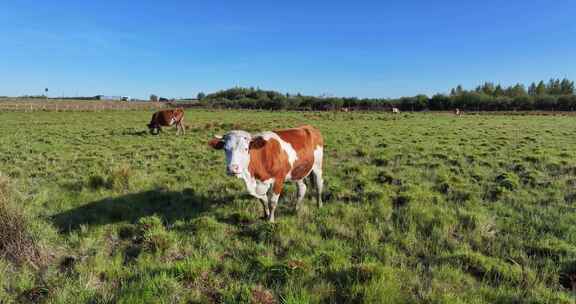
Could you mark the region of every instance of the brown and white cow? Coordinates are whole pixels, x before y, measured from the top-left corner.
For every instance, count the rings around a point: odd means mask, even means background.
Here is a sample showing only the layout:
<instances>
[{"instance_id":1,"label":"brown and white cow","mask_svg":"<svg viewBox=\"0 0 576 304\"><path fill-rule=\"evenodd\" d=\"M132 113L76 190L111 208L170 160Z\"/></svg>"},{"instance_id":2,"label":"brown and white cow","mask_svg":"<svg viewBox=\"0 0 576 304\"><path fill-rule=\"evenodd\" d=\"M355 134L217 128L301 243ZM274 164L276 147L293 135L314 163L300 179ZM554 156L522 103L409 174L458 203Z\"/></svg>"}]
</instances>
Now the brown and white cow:
<instances>
[{"instance_id":1,"label":"brown and white cow","mask_svg":"<svg viewBox=\"0 0 576 304\"><path fill-rule=\"evenodd\" d=\"M391 111L392 111L393 114L399 114L400 112L400 110L396 107L392 107Z\"/></svg>"},{"instance_id":2,"label":"brown and white cow","mask_svg":"<svg viewBox=\"0 0 576 304\"><path fill-rule=\"evenodd\" d=\"M457 116L460 116L464 114L464 111L460 110L461 109L457 108L454 110L454 114Z\"/></svg>"},{"instance_id":3,"label":"brown and white cow","mask_svg":"<svg viewBox=\"0 0 576 304\"><path fill-rule=\"evenodd\" d=\"M311 126L307 125L296 128L265 132L253 135L245 131L236 130L229 132L222 137L217 136L208 143L215 149L224 149L226 156L226 168L228 175L235 176L244 180L249 193L261 201L265 217L272 223L275 219L275 210L284 185L285 181L295 181L298 189L298 196L295 209L298 210L307 190L304 179L312 173L314 177L314 183L317 191L316 196L318 206L322 208L322 200L323 180L322 175L323 153L323 138L319 130Z\"/></svg>"},{"instance_id":4,"label":"brown and white cow","mask_svg":"<svg viewBox=\"0 0 576 304\"><path fill-rule=\"evenodd\" d=\"M184 109L180 108L175 109L161 110L154 113L148 126L151 134L160 134L162 126L171 126L175 125L177 129L177 133L178 135L181 131L183 135L185 132L183 124L184 116Z\"/></svg>"}]
</instances>

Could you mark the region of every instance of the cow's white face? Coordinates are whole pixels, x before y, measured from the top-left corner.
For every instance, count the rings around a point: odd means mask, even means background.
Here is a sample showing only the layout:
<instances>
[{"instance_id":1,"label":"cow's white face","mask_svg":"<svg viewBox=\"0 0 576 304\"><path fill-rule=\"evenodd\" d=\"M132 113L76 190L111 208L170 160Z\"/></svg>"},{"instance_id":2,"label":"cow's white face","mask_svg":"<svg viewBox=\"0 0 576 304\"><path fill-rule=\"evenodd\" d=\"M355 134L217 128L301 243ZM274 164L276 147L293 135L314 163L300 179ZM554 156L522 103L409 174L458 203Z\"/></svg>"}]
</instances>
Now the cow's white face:
<instances>
[{"instance_id":1,"label":"cow's white face","mask_svg":"<svg viewBox=\"0 0 576 304\"><path fill-rule=\"evenodd\" d=\"M249 148L252 136L248 132L242 131L231 131L222 138L217 138L211 141L210 144L214 149L222 149L225 151L226 159L226 166L227 174L232 176L241 177L244 172L247 172L250 161Z\"/></svg>"}]
</instances>

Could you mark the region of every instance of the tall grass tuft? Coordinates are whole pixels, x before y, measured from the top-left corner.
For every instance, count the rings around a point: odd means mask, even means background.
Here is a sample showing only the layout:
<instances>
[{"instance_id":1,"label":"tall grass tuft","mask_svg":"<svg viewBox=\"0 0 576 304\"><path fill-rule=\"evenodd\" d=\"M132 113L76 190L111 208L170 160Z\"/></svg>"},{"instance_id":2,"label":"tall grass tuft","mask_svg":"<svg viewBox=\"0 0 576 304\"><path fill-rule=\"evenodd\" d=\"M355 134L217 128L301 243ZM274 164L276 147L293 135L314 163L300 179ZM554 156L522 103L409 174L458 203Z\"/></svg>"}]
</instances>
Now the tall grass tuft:
<instances>
[{"instance_id":1,"label":"tall grass tuft","mask_svg":"<svg viewBox=\"0 0 576 304\"><path fill-rule=\"evenodd\" d=\"M174 246L174 240L171 234L167 231L162 223L162 220L157 216L149 216L139 220L138 225L139 239L143 250L151 252L158 252L162 253Z\"/></svg>"},{"instance_id":2,"label":"tall grass tuft","mask_svg":"<svg viewBox=\"0 0 576 304\"><path fill-rule=\"evenodd\" d=\"M40 246L29 229L29 220L25 215L22 210L18 208L15 202L17 198L11 182L7 177L0 175L0 256L16 265L22 265L27 264L37 269L46 264L46 255L42 253Z\"/></svg>"},{"instance_id":3,"label":"tall grass tuft","mask_svg":"<svg viewBox=\"0 0 576 304\"><path fill-rule=\"evenodd\" d=\"M133 175L133 171L127 164L123 164L111 171L108 180L108 184L111 189L118 191L125 192L131 189L131 180Z\"/></svg>"}]
</instances>

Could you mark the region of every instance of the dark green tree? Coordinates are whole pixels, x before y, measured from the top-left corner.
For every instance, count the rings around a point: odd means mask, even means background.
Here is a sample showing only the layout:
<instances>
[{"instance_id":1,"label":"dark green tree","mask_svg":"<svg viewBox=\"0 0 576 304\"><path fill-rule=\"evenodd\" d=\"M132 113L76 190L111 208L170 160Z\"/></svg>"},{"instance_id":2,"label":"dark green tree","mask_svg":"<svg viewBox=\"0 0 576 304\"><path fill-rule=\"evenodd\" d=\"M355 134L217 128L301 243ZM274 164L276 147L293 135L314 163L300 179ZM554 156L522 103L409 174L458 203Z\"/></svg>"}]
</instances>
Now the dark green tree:
<instances>
[{"instance_id":1,"label":"dark green tree","mask_svg":"<svg viewBox=\"0 0 576 304\"><path fill-rule=\"evenodd\" d=\"M547 93L551 95L560 95L561 93L561 83L559 79L556 79L552 78L551 80L550 78L547 88Z\"/></svg>"},{"instance_id":2,"label":"dark green tree","mask_svg":"<svg viewBox=\"0 0 576 304\"><path fill-rule=\"evenodd\" d=\"M478 91L478 93L482 93L489 96L493 96L495 91L495 87L493 83L489 82L485 82L481 87L480 91Z\"/></svg>"},{"instance_id":3,"label":"dark green tree","mask_svg":"<svg viewBox=\"0 0 576 304\"><path fill-rule=\"evenodd\" d=\"M563 95L573 95L574 93L574 82L565 78L561 81L560 86L560 93Z\"/></svg>"},{"instance_id":4,"label":"dark green tree","mask_svg":"<svg viewBox=\"0 0 576 304\"><path fill-rule=\"evenodd\" d=\"M536 89L535 94L536 92L536 96L541 96L546 94L547 92L547 88L544 82L545 81L540 81L537 86Z\"/></svg>"},{"instance_id":5,"label":"dark green tree","mask_svg":"<svg viewBox=\"0 0 576 304\"><path fill-rule=\"evenodd\" d=\"M528 95L531 96L535 96L537 95L536 92L537 87L535 83L536 82L532 82L529 87L528 90Z\"/></svg>"},{"instance_id":6,"label":"dark green tree","mask_svg":"<svg viewBox=\"0 0 576 304\"><path fill-rule=\"evenodd\" d=\"M507 87L506 94L507 96L512 97L516 97L523 96L527 95L524 85L518 83L518 84L515 85L508 88Z\"/></svg>"},{"instance_id":7,"label":"dark green tree","mask_svg":"<svg viewBox=\"0 0 576 304\"><path fill-rule=\"evenodd\" d=\"M494 94L492 94L496 97L503 96L505 95L505 91L504 90L500 84L499 84L495 87L494 92Z\"/></svg>"}]
</instances>

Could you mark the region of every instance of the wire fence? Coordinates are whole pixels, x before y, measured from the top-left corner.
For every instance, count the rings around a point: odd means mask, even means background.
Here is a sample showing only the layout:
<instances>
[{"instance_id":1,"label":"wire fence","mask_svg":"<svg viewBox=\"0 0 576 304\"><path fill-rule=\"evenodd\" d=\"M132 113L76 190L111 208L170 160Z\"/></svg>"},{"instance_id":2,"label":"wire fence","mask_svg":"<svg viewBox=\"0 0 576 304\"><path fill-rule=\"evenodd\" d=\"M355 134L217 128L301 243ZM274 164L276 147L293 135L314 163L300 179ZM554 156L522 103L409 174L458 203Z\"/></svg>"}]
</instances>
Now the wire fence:
<instances>
[{"instance_id":1,"label":"wire fence","mask_svg":"<svg viewBox=\"0 0 576 304\"><path fill-rule=\"evenodd\" d=\"M160 109L168 106L164 103L156 102L133 102L111 101L81 101L59 100L40 101L26 100L14 100L6 99L4 100L0 99L0 112L26 112L49 111L61 112L76 111L93 111L97 112L104 111L117 111L146 110Z\"/></svg>"}]
</instances>

